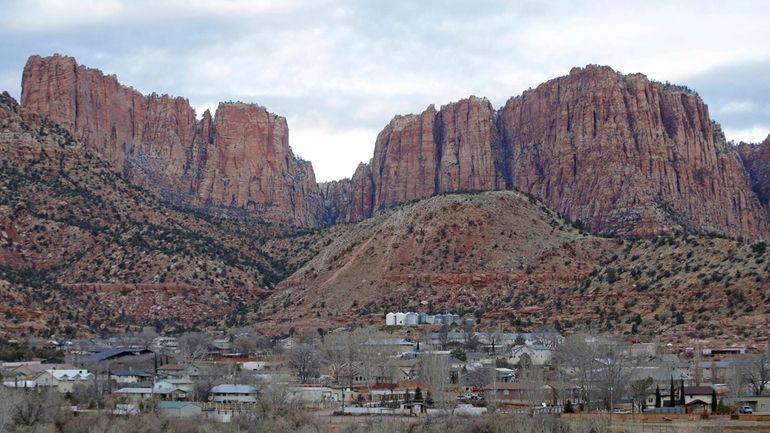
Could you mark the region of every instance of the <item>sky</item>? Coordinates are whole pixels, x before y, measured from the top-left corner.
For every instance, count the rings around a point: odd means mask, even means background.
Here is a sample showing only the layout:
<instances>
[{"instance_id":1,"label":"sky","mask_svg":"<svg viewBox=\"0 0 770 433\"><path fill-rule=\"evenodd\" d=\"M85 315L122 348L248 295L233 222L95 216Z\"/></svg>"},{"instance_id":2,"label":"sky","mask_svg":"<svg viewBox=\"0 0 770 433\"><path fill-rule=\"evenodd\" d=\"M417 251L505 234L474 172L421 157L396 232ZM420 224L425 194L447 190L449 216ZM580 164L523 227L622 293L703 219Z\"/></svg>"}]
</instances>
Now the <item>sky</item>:
<instances>
[{"instance_id":1,"label":"sky","mask_svg":"<svg viewBox=\"0 0 770 433\"><path fill-rule=\"evenodd\" d=\"M0 88L19 98L22 68L30 55L64 54L76 57L78 63L117 75L120 81L145 93L155 92L187 97L199 114L229 100L257 103L287 118L294 153L312 162L319 182L351 176L359 163L370 160L377 134L396 114L419 113L432 103L438 106L472 95L485 96L498 108L508 99L547 80L567 74L574 65L606 64L624 73L642 72L652 79L686 85L698 92L709 106L712 118L721 123L728 140L758 142L770 134L770 46L765 28L770 14L770 1L498 1L256 0L0 0Z\"/></svg>"}]
</instances>

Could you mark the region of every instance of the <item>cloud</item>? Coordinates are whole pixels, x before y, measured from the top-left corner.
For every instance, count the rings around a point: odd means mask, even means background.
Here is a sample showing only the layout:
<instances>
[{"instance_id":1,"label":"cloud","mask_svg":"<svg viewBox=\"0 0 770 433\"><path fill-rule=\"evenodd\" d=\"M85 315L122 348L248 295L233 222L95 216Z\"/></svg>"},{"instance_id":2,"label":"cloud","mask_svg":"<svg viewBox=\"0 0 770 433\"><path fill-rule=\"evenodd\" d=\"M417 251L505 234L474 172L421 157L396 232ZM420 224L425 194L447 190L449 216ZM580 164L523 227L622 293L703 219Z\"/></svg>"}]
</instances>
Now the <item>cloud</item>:
<instances>
[{"instance_id":1,"label":"cloud","mask_svg":"<svg viewBox=\"0 0 770 433\"><path fill-rule=\"evenodd\" d=\"M473 94L488 97L496 107L526 89L588 63L608 64L623 72L642 72L655 79L686 84L700 93L731 138L748 137L770 124L770 45L765 43L765 19L770 13L770 4L758 1L653 1L635 4L620 2L559 1L552 2L487 0L471 2L427 0L421 2L333 0L228 0L222 1L200 0L11 0L5 2L0 24L0 83L18 94L21 70L28 55L58 52L75 56L79 62L118 75L121 81L147 93L154 91L187 97L198 110L215 108L219 100L240 100L259 103L290 120L292 149L312 161L321 180L351 176L358 162L370 159L376 134L395 114L418 113L431 103L441 105Z\"/></svg>"}]
</instances>

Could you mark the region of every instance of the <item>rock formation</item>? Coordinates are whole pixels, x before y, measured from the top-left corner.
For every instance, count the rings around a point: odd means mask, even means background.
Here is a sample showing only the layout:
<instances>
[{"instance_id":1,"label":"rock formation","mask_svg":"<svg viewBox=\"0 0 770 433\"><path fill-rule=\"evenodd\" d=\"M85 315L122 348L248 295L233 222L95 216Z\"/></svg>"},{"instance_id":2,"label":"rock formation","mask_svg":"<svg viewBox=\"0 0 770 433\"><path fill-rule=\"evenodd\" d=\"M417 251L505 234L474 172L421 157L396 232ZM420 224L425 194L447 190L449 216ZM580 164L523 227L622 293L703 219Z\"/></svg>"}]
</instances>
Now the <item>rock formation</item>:
<instances>
[{"instance_id":1,"label":"rock formation","mask_svg":"<svg viewBox=\"0 0 770 433\"><path fill-rule=\"evenodd\" d=\"M507 102L500 115L503 140L508 152L512 187L539 197L550 207L574 220L582 220L592 231L642 236L685 229L722 232L732 236L768 237L767 219L753 193L737 152L728 146L720 129L710 118L707 107L697 95L684 88L651 82L642 74L620 75L608 67L590 66L573 69L569 75L550 81Z\"/></svg>"},{"instance_id":2,"label":"rock formation","mask_svg":"<svg viewBox=\"0 0 770 433\"><path fill-rule=\"evenodd\" d=\"M220 104L213 118L207 111L198 122L194 111L186 99L153 94L144 96L132 88L121 85L114 76L106 76L97 70L79 66L73 58L55 55L47 58L32 56L25 67L22 83L22 105L48 117L65 127L78 139L86 143L102 158L134 184L157 188L166 196L180 202L202 208L226 208L253 212L264 219L314 227L322 223L322 205L311 164L295 158L288 144L288 128L285 119L267 112L265 108L256 105L236 103Z\"/></svg>"},{"instance_id":3,"label":"rock formation","mask_svg":"<svg viewBox=\"0 0 770 433\"><path fill-rule=\"evenodd\" d=\"M341 221L358 221L393 205L443 192L467 190L516 189L535 196L566 217L580 222L592 231L629 236L642 236L681 231L713 231L752 238L769 237L768 221L750 185L737 152L726 143L719 126L710 120L706 105L689 89L652 82L642 74L621 75L608 67L592 66L573 69L570 74L547 82L509 101L496 113L487 101L473 97L435 110L432 106L420 115L396 116L378 136L372 162L358 169L352 179L334 184L326 192ZM340 194L341 190L358 192L354 194Z\"/></svg>"},{"instance_id":4,"label":"rock formation","mask_svg":"<svg viewBox=\"0 0 770 433\"><path fill-rule=\"evenodd\" d=\"M760 201L765 208L770 212L770 135L760 144L754 144L740 143L737 148L742 158L744 165L750 176L752 186Z\"/></svg>"},{"instance_id":5,"label":"rock formation","mask_svg":"<svg viewBox=\"0 0 770 433\"><path fill-rule=\"evenodd\" d=\"M769 238L768 215L760 203L768 204L768 181L761 162L746 165L752 176L754 189L741 160L763 160L769 146L741 150L745 157L726 143L719 126L710 120L706 104L689 89L650 81L642 74L623 75L601 65L573 69L568 75L547 82L512 99L497 112L486 99L472 97L437 108L431 105L420 115L397 116L378 134L371 162L359 166L351 178L316 185L311 164L295 158L289 146L287 121L258 106L239 103L221 104L213 117L206 111L199 121L187 100L154 94L147 96L119 84L115 77L77 65L73 58L58 56L30 58L23 74L22 104L63 125L133 183L160 189L167 198L202 209L236 209L270 220L311 227L362 220L398 204L446 192L478 190L515 189L535 196L562 215L596 232L635 237L682 231L713 231L751 238Z\"/></svg>"}]
</instances>

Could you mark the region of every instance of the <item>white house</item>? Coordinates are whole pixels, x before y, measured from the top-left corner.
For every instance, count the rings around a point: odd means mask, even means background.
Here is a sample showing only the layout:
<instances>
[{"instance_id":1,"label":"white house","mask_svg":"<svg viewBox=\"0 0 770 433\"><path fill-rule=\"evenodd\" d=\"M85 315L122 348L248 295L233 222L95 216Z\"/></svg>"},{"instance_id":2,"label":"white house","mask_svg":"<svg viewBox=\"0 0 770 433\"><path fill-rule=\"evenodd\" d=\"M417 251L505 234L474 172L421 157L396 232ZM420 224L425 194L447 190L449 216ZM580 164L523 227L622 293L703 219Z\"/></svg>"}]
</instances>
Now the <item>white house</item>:
<instances>
[{"instance_id":1,"label":"white house","mask_svg":"<svg viewBox=\"0 0 770 433\"><path fill-rule=\"evenodd\" d=\"M552 357L552 350L542 345L523 345L521 346L515 346L507 355L507 361L512 364L520 364L522 356L526 354L529 358L533 365L543 366L549 363Z\"/></svg>"},{"instance_id":2,"label":"white house","mask_svg":"<svg viewBox=\"0 0 770 433\"><path fill-rule=\"evenodd\" d=\"M239 402L246 403L256 403L257 392L256 388L250 385L234 384L222 384L216 386L211 389L211 401L222 403L235 403Z\"/></svg>"}]
</instances>

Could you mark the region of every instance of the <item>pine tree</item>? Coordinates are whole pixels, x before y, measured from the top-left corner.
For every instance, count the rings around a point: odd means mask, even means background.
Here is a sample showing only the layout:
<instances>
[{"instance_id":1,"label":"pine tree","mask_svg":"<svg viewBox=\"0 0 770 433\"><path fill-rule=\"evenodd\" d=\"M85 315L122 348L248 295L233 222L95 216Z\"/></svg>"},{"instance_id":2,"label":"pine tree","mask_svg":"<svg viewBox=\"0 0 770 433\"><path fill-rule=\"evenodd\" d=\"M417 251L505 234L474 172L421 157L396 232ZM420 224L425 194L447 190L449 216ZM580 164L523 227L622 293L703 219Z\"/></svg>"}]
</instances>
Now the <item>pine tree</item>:
<instances>
[{"instance_id":1,"label":"pine tree","mask_svg":"<svg viewBox=\"0 0 770 433\"><path fill-rule=\"evenodd\" d=\"M414 401L418 403L424 402L423 401L423 396L420 387L417 387L415 392Z\"/></svg>"},{"instance_id":2,"label":"pine tree","mask_svg":"<svg viewBox=\"0 0 770 433\"><path fill-rule=\"evenodd\" d=\"M679 402L681 406L685 406L685 399L684 380L682 379L680 379L680 400Z\"/></svg>"},{"instance_id":3,"label":"pine tree","mask_svg":"<svg viewBox=\"0 0 770 433\"><path fill-rule=\"evenodd\" d=\"M671 376L670 383L669 403L669 407L675 407L675 388L674 383L673 376Z\"/></svg>"},{"instance_id":4,"label":"pine tree","mask_svg":"<svg viewBox=\"0 0 770 433\"><path fill-rule=\"evenodd\" d=\"M661 396L660 387L659 385L656 386L655 403L655 407L658 408L662 407L662 400Z\"/></svg>"},{"instance_id":5,"label":"pine tree","mask_svg":"<svg viewBox=\"0 0 770 433\"><path fill-rule=\"evenodd\" d=\"M717 399L716 390L714 389L712 389L711 404L711 413L714 414L717 412Z\"/></svg>"}]
</instances>

